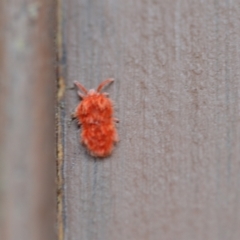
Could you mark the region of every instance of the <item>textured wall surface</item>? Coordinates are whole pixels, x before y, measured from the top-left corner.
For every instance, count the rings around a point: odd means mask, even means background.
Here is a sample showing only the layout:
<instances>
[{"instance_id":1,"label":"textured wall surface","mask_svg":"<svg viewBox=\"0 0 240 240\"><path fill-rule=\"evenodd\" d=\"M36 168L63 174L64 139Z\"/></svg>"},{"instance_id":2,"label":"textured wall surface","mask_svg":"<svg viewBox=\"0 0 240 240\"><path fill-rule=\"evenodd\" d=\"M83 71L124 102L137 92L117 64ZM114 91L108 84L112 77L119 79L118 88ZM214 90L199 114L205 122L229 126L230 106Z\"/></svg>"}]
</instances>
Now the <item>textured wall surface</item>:
<instances>
[{"instance_id":1,"label":"textured wall surface","mask_svg":"<svg viewBox=\"0 0 240 240\"><path fill-rule=\"evenodd\" d=\"M0 7L0 240L54 240L56 236L55 231L56 195L55 178L56 174L55 137L55 129L54 122L55 118L56 68L55 36L56 18L56 6L53 0L0 0Z\"/></svg>"},{"instance_id":2,"label":"textured wall surface","mask_svg":"<svg viewBox=\"0 0 240 240\"><path fill-rule=\"evenodd\" d=\"M177 0L166 1L160 0L102 0L62 0L59 25L60 36L59 43L61 48L60 61L59 98L60 135L59 144L59 238L67 240L120 240L124 239L151 240L203 240L240 240L240 71L240 1L236 0L203 1ZM115 114L120 120L118 127L120 141L111 157L99 161L89 156L79 142L79 130L76 123L69 122L71 113L79 102L76 92L73 88L73 81L78 80L88 88L95 88L102 80L111 76L116 80L107 90L115 103Z\"/></svg>"}]
</instances>

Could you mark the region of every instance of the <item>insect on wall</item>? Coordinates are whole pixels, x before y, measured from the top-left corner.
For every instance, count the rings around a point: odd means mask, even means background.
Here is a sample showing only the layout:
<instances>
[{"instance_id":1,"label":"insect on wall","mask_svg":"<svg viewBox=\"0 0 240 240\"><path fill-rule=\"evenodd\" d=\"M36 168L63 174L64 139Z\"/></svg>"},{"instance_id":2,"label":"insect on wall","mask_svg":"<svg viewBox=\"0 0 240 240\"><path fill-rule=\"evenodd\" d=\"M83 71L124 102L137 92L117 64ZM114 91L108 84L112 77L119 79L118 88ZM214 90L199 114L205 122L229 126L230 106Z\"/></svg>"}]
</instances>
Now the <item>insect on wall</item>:
<instances>
[{"instance_id":1,"label":"insect on wall","mask_svg":"<svg viewBox=\"0 0 240 240\"><path fill-rule=\"evenodd\" d=\"M115 124L118 120L113 117L114 111L112 100L108 98L108 93L101 93L101 90L107 85L113 82L113 79L107 79L100 84L96 90L92 89L88 90L82 85L76 81L74 83L78 89L78 95L82 100L77 106L73 115L73 118L76 118L81 128L81 140L82 144L86 147L91 155L95 157L101 157L101 158L109 156L112 153L114 146L118 140L118 136Z\"/></svg>"}]
</instances>

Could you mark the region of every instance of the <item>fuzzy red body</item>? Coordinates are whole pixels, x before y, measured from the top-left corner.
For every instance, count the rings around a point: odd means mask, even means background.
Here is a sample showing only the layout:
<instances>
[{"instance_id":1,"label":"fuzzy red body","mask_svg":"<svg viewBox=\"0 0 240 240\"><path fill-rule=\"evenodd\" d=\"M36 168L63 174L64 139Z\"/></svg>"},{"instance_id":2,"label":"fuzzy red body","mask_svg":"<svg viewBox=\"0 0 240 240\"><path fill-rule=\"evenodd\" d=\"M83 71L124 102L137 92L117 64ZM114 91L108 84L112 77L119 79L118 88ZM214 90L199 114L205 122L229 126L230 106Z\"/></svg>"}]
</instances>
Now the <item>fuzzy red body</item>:
<instances>
[{"instance_id":1,"label":"fuzzy red body","mask_svg":"<svg viewBox=\"0 0 240 240\"><path fill-rule=\"evenodd\" d=\"M98 157L105 157L111 154L115 143L117 140L117 132L115 126L115 120L113 117L113 104L111 100L103 93L93 90L89 90L85 96L80 95L83 99L76 108L75 115L78 121L81 126L82 130L81 134L82 142L88 149L91 155ZM79 83L74 83L77 84L81 86Z\"/></svg>"}]
</instances>

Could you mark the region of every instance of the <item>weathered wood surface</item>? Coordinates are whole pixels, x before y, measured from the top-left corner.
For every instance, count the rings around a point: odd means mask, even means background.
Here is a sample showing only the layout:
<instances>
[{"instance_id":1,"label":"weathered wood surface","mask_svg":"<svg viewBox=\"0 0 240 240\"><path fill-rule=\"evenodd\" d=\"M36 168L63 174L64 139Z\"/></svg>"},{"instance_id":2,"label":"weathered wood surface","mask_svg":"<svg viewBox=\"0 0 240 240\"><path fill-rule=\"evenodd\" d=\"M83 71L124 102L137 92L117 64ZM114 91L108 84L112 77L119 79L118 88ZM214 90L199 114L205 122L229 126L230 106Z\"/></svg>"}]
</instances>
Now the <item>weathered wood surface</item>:
<instances>
[{"instance_id":1,"label":"weathered wood surface","mask_svg":"<svg viewBox=\"0 0 240 240\"><path fill-rule=\"evenodd\" d=\"M120 240L124 239L153 240L184 240L188 239L201 240L236 240L240 239L240 101L240 0L203 1L125 0L121 1L107 0L63 0L61 10L62 15L60 27L62 31L61 48L60 104L61 136L59 140L60 164L59 172L60 186L59 239L72 240ZM116 106L116 115L120 120L118 127L120 141L111 157L100 161L89 156L79 142L79 130L76 123L69 123L70 115L79 101L76 92L73 88L73 80L78 80L88 88L95 88L103 79L113 77L117 81L107 89Z\"/></svg>"},{"instance_id":2,"label":"weathered wood surface","mask_svg":"<svg viewBox=\"0 0 240 240\"><path fill-rule=\"evenodd\" d=\"M0 7L0 123L0 240L56 240L56 193L55 180L56 176L55 131L54 121L55 117L56 73L55 31L56 25L56 6L53 0L0 0Z\"/></svg>"}]
</instances>

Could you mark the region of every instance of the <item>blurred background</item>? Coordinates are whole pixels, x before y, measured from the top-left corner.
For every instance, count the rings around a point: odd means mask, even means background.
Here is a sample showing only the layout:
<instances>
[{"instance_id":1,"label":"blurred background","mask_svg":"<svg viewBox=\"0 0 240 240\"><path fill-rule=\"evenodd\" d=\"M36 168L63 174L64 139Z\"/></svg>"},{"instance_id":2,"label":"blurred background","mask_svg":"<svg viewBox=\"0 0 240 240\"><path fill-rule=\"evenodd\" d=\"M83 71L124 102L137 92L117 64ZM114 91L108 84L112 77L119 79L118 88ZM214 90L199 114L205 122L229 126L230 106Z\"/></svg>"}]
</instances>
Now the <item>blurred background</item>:
<instances>
[{"instance_id":1,"label":"blurred background","mask_svg":"<svg viewBox=\"0 0 240 240\"><path fill-rule=\"evenodd\" d=\"M56 239L56 168L56 144L55 129L56 87L57 83L56 76L57 63L56 46L56 3L52 1L2 0L0 4L0 240L21 239L21 240L46 239Z\"/></svg>"}]
</instances>

